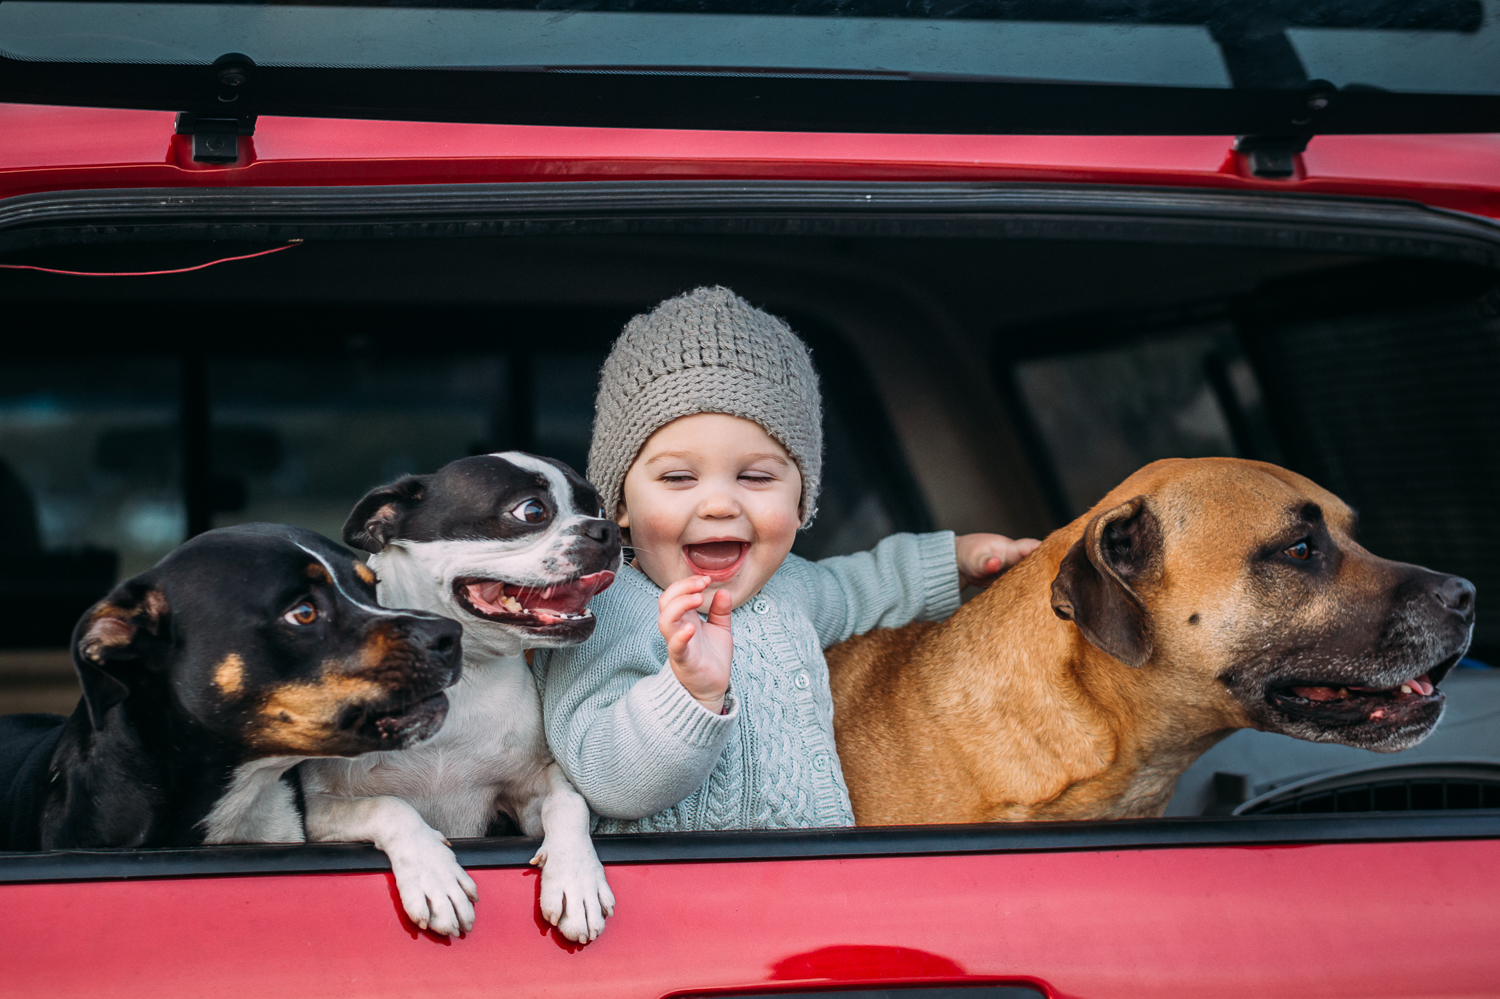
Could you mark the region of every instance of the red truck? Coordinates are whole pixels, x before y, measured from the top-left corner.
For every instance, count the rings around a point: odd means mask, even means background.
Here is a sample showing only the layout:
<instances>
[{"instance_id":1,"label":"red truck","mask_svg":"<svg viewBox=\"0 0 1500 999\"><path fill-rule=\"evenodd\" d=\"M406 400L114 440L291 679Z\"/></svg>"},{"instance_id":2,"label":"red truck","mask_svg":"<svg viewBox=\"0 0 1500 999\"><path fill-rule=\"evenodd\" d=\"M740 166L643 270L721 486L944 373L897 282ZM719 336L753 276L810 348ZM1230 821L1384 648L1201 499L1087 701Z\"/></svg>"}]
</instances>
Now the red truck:
<instances>
[{"instance_id":1,"label":"red truck","mask_svg":"<svg viewBox=\"0 0 1500 999\"><path fill-rule=\"evenodd\" d=\"M111 585L208 527L257 520L291 522L333 535L368 486L504 446L551 454L583 467L597 366L625 318L697 284L724 284L791 322L812 347L828 405L823 513L794 549L810 558L862 549L890 531L946 528L1038 536L1070 520L1138 466L1159 457L1228 454L1271 460L1308 475L1358 507L1367 548L1474 580L1481 600L1471 657L1445 681L1449 715L1424 745L1393 757L1245 731L1215 745L1183 779L1163 819L597 837L619 907L599 941L571 946L540 918L531 842L503 837L456 844L481 890L476 930L451 942L406 923L383 855L359 844L0 854L3 992L10 996L787 995L1037 996L1466 996L1500 994L1500 671L1500 627L1483 610L1500 550L1500 7L1478 0L1385 3L811 0L499 0L408 5L8 2L0 3L0 285L7 334L0 374L0 633L0 711L69 710L77 694L65 645L76 616Z\"/></svg>"}]
</instances>

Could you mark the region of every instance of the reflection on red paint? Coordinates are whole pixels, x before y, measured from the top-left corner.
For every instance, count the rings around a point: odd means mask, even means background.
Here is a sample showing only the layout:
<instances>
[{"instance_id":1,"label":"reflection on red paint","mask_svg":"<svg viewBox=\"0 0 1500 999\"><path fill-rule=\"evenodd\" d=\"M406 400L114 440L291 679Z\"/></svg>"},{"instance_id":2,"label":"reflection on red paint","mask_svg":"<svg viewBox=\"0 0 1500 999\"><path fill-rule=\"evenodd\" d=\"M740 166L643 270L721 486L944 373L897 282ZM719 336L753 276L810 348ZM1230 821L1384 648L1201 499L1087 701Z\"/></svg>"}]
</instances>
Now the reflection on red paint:
<instances>
[{"instance_id":1,"label":"reflection on red paint","mask_svg":"<svg viewBox=\"0 0 1500 999\"><path fill-rule=\"evenodd\" d=\"M809 980L824 979L840 981L882 979L959 979L966 975L965 969L953 960L934 953L907 947L871 945L836 945L790 956L771 965L769 978L773 980Z\"/></svg>"},{"instance_id":2,"label":"reflection on red paint","mask_svg":"<svg viewBox=\"0 0 1500 999\"><path fill-rule=\"evenodd\" d=\"M422 938L447 946L452 946L452 938L419 927L407 916L401 900L394 873L388 872L385 875L389 894L400 926L413 941Z\"/></svg>"},{"instance_id":3,"label":"reflection on red paint","mask_svg":"<svg viewBox=\"0 0 1500 999\"><path fill-rule=\"evenodd\" d=\"M540 909L541 872L539 868L532 867L521 871L521 877L534 880L534 890L532 894L533 919L540 935L544 937L550 937L555 944L568 953L576 953L588 945L571 941L547 920Z\"/></svg>"}]
</instances>

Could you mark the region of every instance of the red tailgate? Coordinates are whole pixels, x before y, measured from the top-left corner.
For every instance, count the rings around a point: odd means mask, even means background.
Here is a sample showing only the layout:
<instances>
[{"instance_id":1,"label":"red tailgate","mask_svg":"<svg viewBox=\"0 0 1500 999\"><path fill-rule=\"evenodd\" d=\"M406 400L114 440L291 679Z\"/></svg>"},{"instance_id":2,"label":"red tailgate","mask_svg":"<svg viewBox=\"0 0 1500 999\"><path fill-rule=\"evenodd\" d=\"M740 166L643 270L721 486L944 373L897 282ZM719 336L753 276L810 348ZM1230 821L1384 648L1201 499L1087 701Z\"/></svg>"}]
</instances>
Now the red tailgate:
<instances>
[{"instance_id":1,"label":"red tailgate","mask_svg":"<svg viewBox=\"0 0 1500 999\"><path fill-rule=\"evenodd\" d=\"M601 940L583 949L569 945L539 921L533 870L476 870L482 895L476 932L452 944L415 932L399 918L386 873L348 873L12 885L3 889L8 996L241 996L578 996L606 983L609 995L646 999L676 992L888 983L1035 982L1057 996L1097 997L1294 995L1402 997L1492 994L1500 977L1500 914L1492 890L1500 880L1500 842L1455 841L800 860L609 865L620 907Z\"/></svg>"}]
</instances>

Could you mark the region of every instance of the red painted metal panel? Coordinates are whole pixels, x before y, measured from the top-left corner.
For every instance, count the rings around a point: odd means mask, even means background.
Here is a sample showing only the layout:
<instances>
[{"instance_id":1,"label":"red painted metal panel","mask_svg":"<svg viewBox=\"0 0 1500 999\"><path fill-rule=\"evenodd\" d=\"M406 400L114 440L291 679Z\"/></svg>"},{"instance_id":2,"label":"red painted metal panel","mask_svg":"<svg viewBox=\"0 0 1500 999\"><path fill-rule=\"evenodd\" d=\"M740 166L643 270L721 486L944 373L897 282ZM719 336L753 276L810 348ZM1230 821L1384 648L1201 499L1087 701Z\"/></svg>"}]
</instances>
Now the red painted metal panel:
<instances>
[{"instance_id":1,"label":"red painted metal panel","mask_svg":"<svg viewBox=\"0 0 1500 999\"><path fill-rule=\"evenodd\" d=\"M481 894L476 932L451 944L414 931L399 919L388 875L340 874L0 886L4 993L11 997L124 996L195 997L571 996L657 997L677 992L863 983L1033 981L1057 996L1132 999L1234 996L1418 997L1494 995L1500 987L1499 841L1463 841L792 861L611 865L608 872L621 905L601 938L585 948L569 946L539 921L534 870L475 871Z\"/></svg>"},{"instance_id":2,"label":"red painted metal panel","mask_svg":"<svg viewBox=\"0 0 1500 999\"><path fill-rule=\"evenodd\" d=\"M261 118L237 166L193 164L186 137L173 137L171 113L0 105L0 197L39 191L120 187L355 185L623 179L757 179L1017 181L1197 186L1410 198L1441 207L1500 217L1500 135L1315 137L1296 180L1269 181L1248 177L1226 137L953 136L685 131Z\"/></svg>"}]
</instances>

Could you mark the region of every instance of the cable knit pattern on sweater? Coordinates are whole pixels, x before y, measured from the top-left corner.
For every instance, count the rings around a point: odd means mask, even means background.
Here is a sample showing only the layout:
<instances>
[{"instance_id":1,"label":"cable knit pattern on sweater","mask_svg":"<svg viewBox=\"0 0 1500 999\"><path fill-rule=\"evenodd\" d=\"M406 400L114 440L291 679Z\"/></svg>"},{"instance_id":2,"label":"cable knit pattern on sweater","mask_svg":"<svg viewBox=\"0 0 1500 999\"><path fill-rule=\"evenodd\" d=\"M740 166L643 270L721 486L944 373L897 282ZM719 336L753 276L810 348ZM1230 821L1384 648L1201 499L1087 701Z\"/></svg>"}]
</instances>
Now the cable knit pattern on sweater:
<instances>
[{"instance_id":1,"label":"cable knit pattern on sweater","mask_svg":"<svg viewBox=\"0 0 1500 999\"><path fill-rule=\"evenodd\" d=\"M660 589L635 568L625 568L614 585L589 605L600 622L592 638L577 647L537 651L536 662L549 744L562 767L599 816L598 833L853 825L852 811L835 750L832 701L823 649L858 633L949 616L959 606L959 582L952 532L887 537L873 551L811 562L790 555L757 595L733 612L734 653L727 715L714 715L694 701L667 665L666 646L656 626Z\"/></svg>"}]
</instances>

